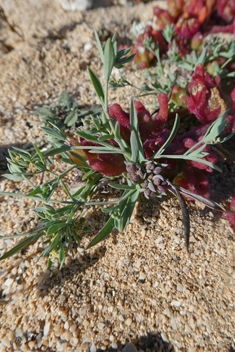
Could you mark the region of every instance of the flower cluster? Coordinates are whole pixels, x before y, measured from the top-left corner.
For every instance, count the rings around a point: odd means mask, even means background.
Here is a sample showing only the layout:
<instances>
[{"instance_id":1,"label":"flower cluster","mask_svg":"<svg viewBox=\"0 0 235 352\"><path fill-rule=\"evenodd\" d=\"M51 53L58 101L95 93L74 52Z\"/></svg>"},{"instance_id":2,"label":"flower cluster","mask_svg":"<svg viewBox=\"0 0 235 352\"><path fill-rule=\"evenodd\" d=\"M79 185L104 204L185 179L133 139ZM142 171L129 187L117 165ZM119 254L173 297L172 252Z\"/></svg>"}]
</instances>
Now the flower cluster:
<instances>
[{"instance_id":1,"label":"flower cluster","mask_svg":"<svg viewBox=\"0 0 235 352\"><path fill-rule=\"evenodd\" d=\"M127 179L128 178L132 184L138 184L141 188L145 189L144 193L146 198L152 197L156 195L158 196L164 194L165 194L165 190L163 186L165 186L166 182L161 174L162 170L162 167L153 162L149 161L144 165L140 165L133 163L126 162Z\"/></svg>"}]
</instances>

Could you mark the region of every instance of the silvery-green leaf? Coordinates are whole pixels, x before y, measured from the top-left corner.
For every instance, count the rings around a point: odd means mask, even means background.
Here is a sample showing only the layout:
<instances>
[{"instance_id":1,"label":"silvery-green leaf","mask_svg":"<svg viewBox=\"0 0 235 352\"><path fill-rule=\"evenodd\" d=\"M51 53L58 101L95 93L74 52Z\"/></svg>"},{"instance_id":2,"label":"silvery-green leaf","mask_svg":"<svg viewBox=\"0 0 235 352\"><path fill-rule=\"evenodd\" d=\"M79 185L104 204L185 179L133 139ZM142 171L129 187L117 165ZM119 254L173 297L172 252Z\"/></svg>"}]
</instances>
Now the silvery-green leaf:
<instances>
[{"instance_id":1,"label":"silvery-green leaf","mask_svg":"<svg viewBox=\"0 0 235 352\"><path fill-rule=\"evenodd\" d=\"M133 211L135 207L136 202L139 196L139 190L136 190L134 193L129 196L127 200L122 213L121 214L120 219L121 221L119 225L119 230L120 232L124 231L129 222L132 215Z\"/></svg>"},{"instance_id":2,"label":"silvery-green leaf","mask_svg":"<svg viewBox=\"0 0 235 352\"><path fill-rule=\"evenodd\" d=\"M31 242L35 240L36 240L43 235L43 232L41 231L35 234L29 235L29 237L21 242L17 245L7 252L1 257L0 256L0 261L10 257L12 256L28 245Z\"/></svg>"},{"instance_id":3,"label":"silvery-green leaf","mask_svg":"<svg viewBox=\"0 0 235 352\"><path fill-rule=\"evenodd\" d=\"M161 154L172 141L175 137L179 128L180 123L180 119L178 114L176 114L176 115L173 127L171 131L170 135L167 140L163 145L150 159L154 159L161 155Z\"/></svg>"},{"instance_id":4,"label":"silvery-green leaf","mask_svg":"<svg viewBox=\"0 0 235 352\"><path fill-rule=\"evenodd\" d=\"M97 44L101 60L102 60L103 63L104 61L104 55L101 44L99 37L95 28L94 29L95 38L97 43Z\"/></svg>"},{"instance_id":5,"label":"silvery-green leaf","mask_svg":"<svg viewBox=\"0 0 235 352\"><path fill-rule=\"evenodd\" d=\"M23 177L19 175L9 174L3 174L2 176L8 179L17 182L15 181L20 181L24 179Z\"/></svg>"},{"instance_id":6,"label":"silvery-green leaf","mask_svg":"<svg viewBox=\"0 0 235 352\"><path fill-rule=\"evenodd\" d=\"M109 236L109 235L114 229L115 228L114 224L114 220L111 216L107 222L100 232L94 237L87 247L88 248L89 248L100 242Z\"/></svg>"},{"instance_id":7,"label":"silvery-green leaf","mask_svg":"<svg viewBox=\"0 0 235 352\"><path fill-rule=\"evenodd\" d=\"M197 61L196 65L201 64L201 63L204 64L206 60L207 50L207 49L208 48L204 47L202 52L200 56Z\"/></svg>"},{"instance_id":8,"label":"silvery-green leaf","mask_svg":"<svg viewBox=\"0 0 235 352\"><path fill-rule=\"evenodd\" d=\"M88 71L94 88L99 99L101 103L102 104L103 104L105 95L104 96L104 91L100 81L98 77L94 71L89 67L88 66Z\"/></svg>"},{"instance_id":9,"label":"silvery-green leaf","mask_svg":"<svg viewBox=\"0 0 235 352\"><path fill-rule=\"evenodd\" d=\"M55 130L49 127L41 127L41 130L48 134L48 135L53 137L59 140L64 140L62 141L66 140L66 136L61 132L57 130Z\"/></svg>"},{"instance_id":10,"label":"silvery-green leaf","mask_svg":"<svg viewBox=\"0 0 235 352\"><path fill-rule=\"evenodd\" d=\"M78 117L78 115L76 111L73 112L67 116L64 122L67 126L71 126L77 121Z\"/></svg>"},{"instance_id":11,"label":"silvery-green leaf","mask_svg":"<svg viewBox=\"0 0 235 352\"><path fill-rule=\"evenodd\" d=\"M58 101L59 105L63 106L67 106L69 102L70 98L69 100L69 93L66 91L64 91L60 94L59 99Z\"/></svg>"},{"instance_id":12,"label":"silvery-green leaf","mask_svg":"<svg viewBox=\"0 0 235 352\"><path fill-rule=\"evenodd\" d=\"M104 51L104 62L105 80L105 81L107 85L111 74L111 72L114 64L115 58L115 56L113 46L110 38L109 38L106 43Z\"/></svg>"},{"instance_id":13,"label":"silvery-green leaf","mask_svg":"<svg viewBox=\"0 0 235 352\"><path fill-rule=\"evenodd\" d=\"M61 236L60 233L57 233L52 242L50 246L45 250L43 252L39 257L39 258L43 256L46 256L55 248L59 241Z\"/></svg>"},{"instance_id":14,"label":"silvery-green leaf","mask_svg":"<svg viewBox=\"0 0 235 352\"><path fill-rule=\"evenodd\" d=\"M63 266L65 259L65 251L64 246L62 242L60 242L59 257L60 265L59 269L60 271Z\"/></svg>"}]
</instances>

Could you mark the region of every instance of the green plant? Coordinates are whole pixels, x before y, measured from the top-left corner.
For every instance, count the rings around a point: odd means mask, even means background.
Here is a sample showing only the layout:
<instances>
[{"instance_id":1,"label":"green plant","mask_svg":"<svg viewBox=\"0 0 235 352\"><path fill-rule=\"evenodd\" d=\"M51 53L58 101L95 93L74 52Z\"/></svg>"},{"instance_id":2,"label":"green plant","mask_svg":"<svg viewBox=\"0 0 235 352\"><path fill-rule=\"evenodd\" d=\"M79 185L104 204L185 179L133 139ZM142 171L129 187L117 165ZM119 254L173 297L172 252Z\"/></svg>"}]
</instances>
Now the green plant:
<instances>
[{"instance_id":1,"label":"green plant","mask_svg":"<svg viewBox=\"0 0 235 352\"><path fill-rule=\"evenodd\" d=\"M75 101L71 100L67 91L63 91L60 95L58 100L58 104L54 103L48 106L43 106L32 113L37 114L41 117L41 120L46 126L50 126L50 123L52 123L61 129L72 126L76 123L81 121L81 118L87 117L91 115L94 116L100 113L101 109L97 107L96 108L92 108L88 110L83 107L78 105Z\"/></svg>"},{"instance_id":2,"label":"green plant","mask_svg":"<svg viewBox=\"0 0 235 352\"><path fill-rule=\"evenodd\" d=\"M221 171L215 164L216 158L209 148L209 144L222 143L234 134L220 135L228 125L227 120L228 112L224 112L221 116L217 116L199 133L199 129L190 131L201 138L176 137L180 122L180 117L176 114L171 132L164 127L168 117L168 97L164 92L160 93L158 98L160 111L153 118L140 102L131 102L130 113L125 113L117 103L109 107L108 95L109 83L113 67L122 68L124 64L132 60L133 56L127 57L130 49L118 50L115 36L107 41L103 50L96 31L95 32L99 51L104 67L105 82L103 87L98 76L92 69L88 68L91 81L102 107L102 113L84 118L82 125L77 130L78 140L69 140L58 125L57 115L50 116L50 107L44 115L44 124L41 128L50 144L50 148L41 152L35 144L35 151L34 155L24 150L17 148L10 152L8 162L10 174L4 176L15 181L26 179L32 189L26 194L0 192L3 195L30 198L45 204L34 209L42 221L42 227L29 234L17 234L10 236L1 236L1 239L12 237L27 236L27 238L3 255L0 260L6 259L34 240L43 237L48 247L41 255L49 256L48 267L55 256L60 260L60 269L63 265L67 248L73 252L72 241L80 242L79 234L81 230L88 231L83 214L84 206L101 205L103 212L108 213L109 218L106 224L88 246L89 248L107 237L116 228L119 232L124 231L130 220L136 203L141 192L148 198L153 196L162 197L170 190L179 200L182 210L185 227L185 238L187 250L189 245L190 222L186 203L182 195L195 199L214 209L224 211L218 204L202 196L203 191L200 181L205 179L205 172L210 172L215 169ZM121 190L122 194L119 199L105 202L96 202L92 200L93 194L104 175L110 187ZM80 168L83 184L73 195L69 190L63 178L75 168ZM187 180L181 181L177 185L174 181L185 169L189 170L189 174L195 178L195 186L194 193L187 188ZM69 101L68 95L64 91L59 100L59 107L65 109L66 113L75 113L77 106ZM67 170L60 174L51 171L52 159L59 154L62 161L68 165ZM58 185L62 185L67 194L67 200L56 200L52 198ZM36 173L41 174L40 184L34 184L30 177ZM43 182L45 172L50 174L52 178L49 182ZM124 178L125 182L120 182L120 177ZM76 119L71 118L70 123Z\"/></svg>"}]
</instances>

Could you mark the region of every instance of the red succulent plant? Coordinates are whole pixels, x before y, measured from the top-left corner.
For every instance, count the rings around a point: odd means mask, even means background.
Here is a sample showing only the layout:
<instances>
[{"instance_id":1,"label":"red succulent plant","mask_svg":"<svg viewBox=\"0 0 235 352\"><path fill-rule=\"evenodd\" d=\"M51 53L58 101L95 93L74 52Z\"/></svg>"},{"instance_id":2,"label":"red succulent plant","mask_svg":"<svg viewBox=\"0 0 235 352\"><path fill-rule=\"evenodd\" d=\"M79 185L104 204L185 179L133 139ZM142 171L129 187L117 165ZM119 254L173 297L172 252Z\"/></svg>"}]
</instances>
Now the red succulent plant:
<instances>
[{"instance_id":1,"label":"red succulent plant","mask_svg":"<svg viewBox=\"0 0 235 352\"><path fill-rule=\"evenodd\" d=\"M230 205L230 211L226 212L223 213L223 218L228 220L232 226L235 226L235 197L233 197Z\"/></svg>"}]
</instances>

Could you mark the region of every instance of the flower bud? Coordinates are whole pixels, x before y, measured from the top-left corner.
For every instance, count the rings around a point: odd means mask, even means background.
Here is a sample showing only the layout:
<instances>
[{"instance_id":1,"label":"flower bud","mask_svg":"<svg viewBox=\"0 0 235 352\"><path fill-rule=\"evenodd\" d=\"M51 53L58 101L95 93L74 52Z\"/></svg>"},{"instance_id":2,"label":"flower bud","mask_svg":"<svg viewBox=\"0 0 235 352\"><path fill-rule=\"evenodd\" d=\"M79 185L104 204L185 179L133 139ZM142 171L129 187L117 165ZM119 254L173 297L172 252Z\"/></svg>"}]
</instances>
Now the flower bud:
<instances>
[{"instance_id":1,"label":"flower bud","mask_svg":"<svg viewBox=\"0 0 235 352\"><path fill-rule=\"evenodd\" d=\"M146 180L140 184L142 188L146 188L148 185L148 181Z\"/></svg>"},{"instance_id":2,"label":"flower bud","mask_svg":"<svg viewBox=\"0 0 235 352\"><path fill-rule=\"evenodd\" d=\"M148 184L148 187L152 192L156 192L156 190L154 186L150 181Z\"/></svg>"},{"instance_id":3,"label":"flower bud","mask_svg":"<svg viewBox=\"0 0 235 352\"><path fill-rule=\"evenodd\" d=\"M148 199L150 198L148 197L150 197L152 193L150 189L146 189L144 192L145 197Z\"/></svg>"},{"instance_id":4,"label":"flower bud","mask_svg":"<svg viewBox=\"0 0 235 352\"><path fill-rule=\"evenodd\" d=\"M141 179L144 179L144 175L142 171L140 170L139 170L135 173L140 176Z\"/></svg>"},{"instance_id":5,"label":"flower bud","mask_svg":"<svg viewBox=\"0 0 235 352\"><path fill-rule=\"evenodd\" d=\"M156 175L161 173L162 169L161 167L156 167L153 171L154 174Z\"/></svg>"},{"instance_id":6,"label":"flower bud","mask_svg":"<svg viewBox=\"0 0 235 352\"><path fill-rule=\"evenodd\" d=\"M154 170L155 166L152 162L150 162L146 164L146 170Z\"/></svg>"},{"instance_id":7,"label":"flower bud","mask_svg":"<svg viewBox=\"0 0 235 352\"><path fill-rule=\"evenodd\" d=\"M127 164L126 167L127 172L130 173L135 173L136 169L136 167L135 163L130 163L132 164Z\"/></svg>"},{"instance_id":8,"label":"flower bud","mask_svg":"<svg viewBox=\"0 0 235 352\"><path fill-rule=\"evenodd\" d=\"M141 178L137 175L133 176L135 177L132 177L131 181L134 182L138 182L140 179Z\"/></svg>"},{"instance_id":9,"label":"flower bud","mask_svg":"<svg viewBox=\"0 0 235 352\"><path fill-rule=\"evenodd\" d=\"M165 193L165 190L162 186L158 185L157 190L158 193Z\"/></svg>"}]
</instances>

